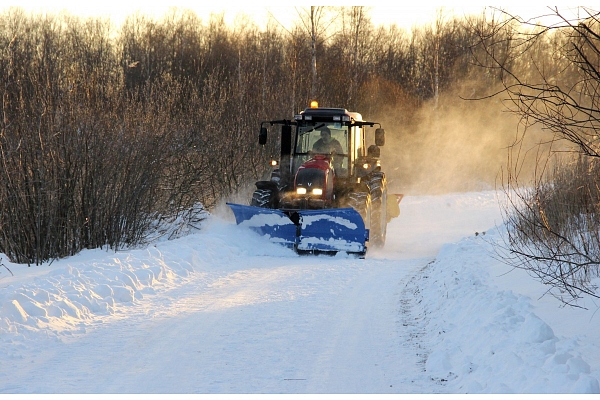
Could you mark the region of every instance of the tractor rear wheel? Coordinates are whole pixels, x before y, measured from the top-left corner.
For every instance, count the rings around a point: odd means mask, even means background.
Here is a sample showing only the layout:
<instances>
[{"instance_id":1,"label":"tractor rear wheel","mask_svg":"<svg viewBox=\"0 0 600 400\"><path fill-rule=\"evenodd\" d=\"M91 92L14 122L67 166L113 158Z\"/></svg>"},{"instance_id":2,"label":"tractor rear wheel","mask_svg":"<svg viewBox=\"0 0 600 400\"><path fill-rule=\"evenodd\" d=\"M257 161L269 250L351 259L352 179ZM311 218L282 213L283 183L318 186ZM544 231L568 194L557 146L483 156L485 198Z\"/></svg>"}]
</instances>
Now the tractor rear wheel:
<instances>
[{"instance_id":1,"label":"tractor rear wheel","mask_svg":"<svg viewBox=\"0 0 600 400\"><path fill-rule=\"evenodd\" d=\"M375 173L367 183L370 193L372 206L371 217L370 243L375 247L380 248L384 247L387 231L387 185L385 175L381 172Z\"/></svg>"}]
</instances>

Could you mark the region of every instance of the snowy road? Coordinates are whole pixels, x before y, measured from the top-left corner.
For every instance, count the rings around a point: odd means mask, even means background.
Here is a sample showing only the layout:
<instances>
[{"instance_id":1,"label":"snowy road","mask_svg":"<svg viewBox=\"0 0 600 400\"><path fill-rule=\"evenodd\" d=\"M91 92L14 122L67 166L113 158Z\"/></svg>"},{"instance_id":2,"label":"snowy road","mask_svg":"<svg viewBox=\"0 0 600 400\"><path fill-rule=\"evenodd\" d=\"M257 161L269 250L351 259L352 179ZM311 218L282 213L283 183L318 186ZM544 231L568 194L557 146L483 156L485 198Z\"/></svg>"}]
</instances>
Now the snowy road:
<instances>
[{"instance_id":1,"label":"snowy road","mask_svg":"<svg viewBox=\"0 0 600 400\"><path fill-rule=\"evenodd\" d=\"M50 338L47 347L52 350L12 364L8 390L20 392L97 392L241 393L246 392L291 393L354 393L423 392L427 387L423 370L424 360L416 355L413 348L405 346L409 333L402 324L408 317L399 311L403 280L414 270L423 266L424 260L358 260L342 258L256 257L243 260L243 268L211 271L191 278L189 282L163 293L147 297L128 309L126 317L118 315L100 318L103 323L91 323L86 326L87 333L59 343Z\"/></svg>"},{"instance_id":2,"label":"snowy road","mask_svg":"<svg viewBox=\"0 0 600 400\"><path fill-rule=\"evenodd\" d=\"M526 341L507 348L508 354L539 347L544 361L518 362L545 377L547 369L564 371L566 382L553 379L568 390L595 391L597 369L584 362L568 342L561 341L523 305L523 298L488 289L484 275L471 278L467 269L463 281L453 277L462 265L475 265L474 274L480 273L476 261L485 257L478 237L446 250L446 258L465 257L444 268L438 281L428 277L433 261L442 247L493 227L501 221L493 192L475 194L404 198L401 217L390 223L386 248L361 260L343 257L300 257L226 221L215 219L199 233L142 250L114 253L92 251L36 269L11 265L16 277L0 276L2 308L0 312L0 393L427 393L461 391L512 391L501 378L478 374L490 369L483 365L500 350L493 349L496 331L500 342L529 322ZM470 304L470 296L487 296L475 305L502 311L503 330L483 324L458 333L458 338L481 331L489 340L470 353L451 335L455 320L446 320L443 297L452 299L452 284L469 298L454 300ZM550 361L549 340L562 358ZM569 358L578 362L565 370ZM516 391L532 386L524 383ZM482 315L491 313L482 307Z\"/></svg>"},{"instance_id":3,"label":"snowy road","mask_svg":"<svg viewBox=\"0 0 600 400\"><path fill-rule=\"evenodd\" d=\"M142 375L138 373L119 377L106 388L90 388L93 390L128 392L146 388L151 391L221 393L260 392L388 392L403 374L398 359L406 359L405 354L399 354L400 346L397 300L386 298L381 293L399 293L398 280L405 272L375 265L360 265L359 261L337 260L327 266L306 260L281 265L281 260L267 259L261 268L254 267L218 278L213 282L199 287L192 285L177 296L186 299L176 303L177 317L166 316L154 319L148 324L141 323L144 331L152 333L143 336L142 342L149 347L141 353L151 353L150 359L133 356L129 366L131 371L149 371ZM150 370L153 357L163 361L168 370L157 366ZM141 334L126 336L129 343L140 339ZM173 375L165 384L164 373Z\"/></svg>"}]
</instances>

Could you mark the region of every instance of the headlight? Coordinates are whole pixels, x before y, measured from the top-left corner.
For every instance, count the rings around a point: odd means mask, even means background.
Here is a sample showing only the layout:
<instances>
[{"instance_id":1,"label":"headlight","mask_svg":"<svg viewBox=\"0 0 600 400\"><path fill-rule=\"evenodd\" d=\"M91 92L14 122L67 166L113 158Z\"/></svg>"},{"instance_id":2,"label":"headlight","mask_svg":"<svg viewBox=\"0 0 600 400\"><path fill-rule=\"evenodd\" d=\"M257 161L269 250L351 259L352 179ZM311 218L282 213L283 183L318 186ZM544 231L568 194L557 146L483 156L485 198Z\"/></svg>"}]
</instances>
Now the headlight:
<instances>
[{"instance_id":1,"label":"headlight","mask_svg":"<svg viewBox=\"0 0 600 400\"><path fill-rule=\"evenodd\" d=\"M298 187L297 190L297 194L301 195L305 195L307 192L306 188L302 187Z\"/></svg>"},{"instance_id":2,"label":"headlight","mask_svg":"<svg viewBox=\"0 0 600 400\"><path fill-rule=\"evenodd\" d=\"M278 165L278 161L276 160L271 160L270 164L274 167Z\"/></svg>"},{"instance_id":3,"label":"headlight","mask_svg":"<svg viewBox=\"0 0 600 400\"><path fill-rule=\"evenodd\" d=\"M312 193L315 195L321 196L323 192L323 190L319 188L314 188L316 189L313 189Z\"/></svg>"},{"instance_id":4,"label":"headlight","mask_svg":"<svg viewBox=\"0 0 600 400\"><path fill-rule=\"evenodd\" d=\"M368 163L364 163L366 164L363 164L363 168L365 169L369 169L370 165Z\"/></svg>"}]
</instances>

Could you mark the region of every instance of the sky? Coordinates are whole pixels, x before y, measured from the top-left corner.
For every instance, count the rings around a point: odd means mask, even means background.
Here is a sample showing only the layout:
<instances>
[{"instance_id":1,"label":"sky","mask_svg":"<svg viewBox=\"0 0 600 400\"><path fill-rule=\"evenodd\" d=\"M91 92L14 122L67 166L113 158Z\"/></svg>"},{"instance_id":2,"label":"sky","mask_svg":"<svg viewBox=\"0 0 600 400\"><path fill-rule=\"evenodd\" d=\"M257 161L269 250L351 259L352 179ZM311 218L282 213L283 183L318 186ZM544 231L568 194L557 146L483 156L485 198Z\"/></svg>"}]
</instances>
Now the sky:
<instances>
[{"instance_id":1,"label":"sky","mask_svg":"<svg viewBox=\"0 0 600 400\"><path fill-rule=\"evenodd\" d=\"M125 2L117 0L109 0L90 2L83 2L79 0L54 0L49 2L45 0L0 0L0 9L13 5L17 5L26 9L38 11L42 10L54 12L66 9L74 14L84 16L109 16L113 22L119 25L125 17L138 11L151 16L162 16L170 7L187 8L192 10L202 17L206 17L213 13L225 12L225 18L228 23L233 23L238 14L243 13L250 16L262 26L272 16L285 26L298 19L295 7L305 7L303 3L289 3L285 5L280 2L217 2L221 5L208 5L204 2L189 0L172 0L164 2L150 2L142 0L130 0ZM391 5L389 1L373 2L364 5L371 7L371 16L374 24L390 25L394 23L408 30L414 26L428 23L434 20L438 10L443 9L445 13L459 15L480 14L486 6L471 2L457 3L449 5L438 0L426 0L402 5ZM512 1L498 7L508 10L522 16L531 17L539 15L546 10L546 6L532 2L520 2ZM336 6L336 2L327 4ZM340 1L339 5L348 5Z\"/></svg>"}]
</instances>

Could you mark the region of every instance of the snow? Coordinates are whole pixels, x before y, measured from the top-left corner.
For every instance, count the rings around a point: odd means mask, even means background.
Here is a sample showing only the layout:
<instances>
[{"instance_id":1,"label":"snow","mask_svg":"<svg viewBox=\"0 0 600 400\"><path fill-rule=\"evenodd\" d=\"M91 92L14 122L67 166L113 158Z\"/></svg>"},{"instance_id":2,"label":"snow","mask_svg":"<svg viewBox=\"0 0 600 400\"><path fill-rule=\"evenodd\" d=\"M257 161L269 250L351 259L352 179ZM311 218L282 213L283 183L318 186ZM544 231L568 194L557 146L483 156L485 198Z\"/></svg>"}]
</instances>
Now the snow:
<instances>
[{"instance_id":1,"label":"snow","mask_svg":"<svg viewBox=\"0 0 600 400\"><path fill-rule=\"evenodd\" d=\"M303 216L302 221L302 228L304 229L312 224L316 222L328 221L334 224L342 226L350 230L356 230L358 227L358 225L349 220L345 218L334 216L316 214L318 215L311 215ZM360 229L364 229L364 225L363 227Z\"/></svg>"},{"instance_id":2,"label":"snow","mask_svg":"<svg viewBox=\"0 0 600 400\"><path fill-rule=\"evenodd\" d=\"M386 248L368 253L364 260L340 254L334 257L302 257L236 224L227 210L209 217L200 230L174 240L157 242L147 248L124 251L89 250L70 258L30 267L10 263L3 257L0 270L0 393L483 393L600 393L600 318L595 302L585 298L582 303L587 309L565 308L552 296L543 296L547 289L521 270L513 270L499 260L492 244L501 242L503 227L495 191L434 196L405 196L401 203L401 215L389 224Z\"/></svg>"},{"instance_id":3,"label":"snow","mask_svg":"<svg viewBox=\"0 0 600 400\"><path fill-rule=\"evenodd\" d=\"M246 227L261 227L265 225L270 226L293 225L290 219L281 213L277 214L266 214L257 214L253 216L249 219L241 222L239 226Z\"/></svg>"}]
</instances>

